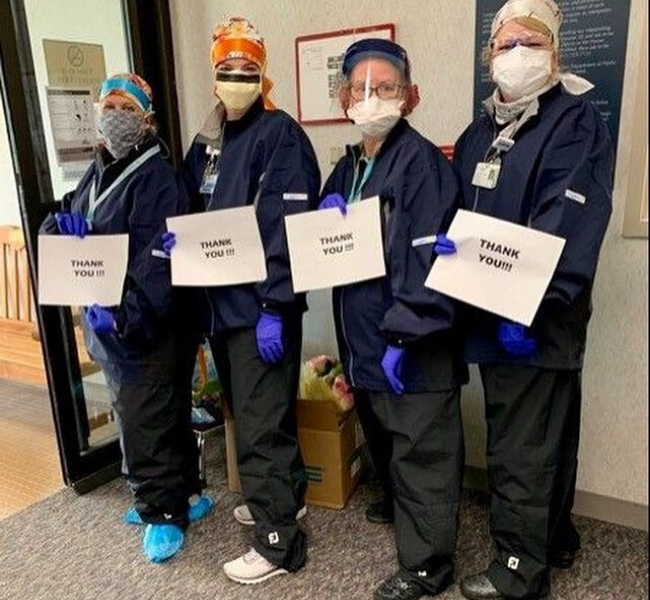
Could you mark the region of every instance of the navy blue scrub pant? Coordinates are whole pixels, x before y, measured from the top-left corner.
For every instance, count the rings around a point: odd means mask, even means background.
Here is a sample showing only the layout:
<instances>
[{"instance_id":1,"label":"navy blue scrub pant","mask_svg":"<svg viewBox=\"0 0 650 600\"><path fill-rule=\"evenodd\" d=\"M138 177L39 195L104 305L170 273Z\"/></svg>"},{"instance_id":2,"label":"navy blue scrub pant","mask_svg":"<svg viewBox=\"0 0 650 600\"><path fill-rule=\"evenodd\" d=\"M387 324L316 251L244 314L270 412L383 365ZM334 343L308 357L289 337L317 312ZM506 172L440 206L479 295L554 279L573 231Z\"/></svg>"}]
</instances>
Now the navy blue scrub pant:
<instances>
[{"instance_id":1,"label":"navy blue scrub pant","mask_svg":"<svg viewBox=\"0 0 650 600\"><path fill-rule=\"evenodd\" d=\"M255 535L254 548L270 562L291 572L303 567L307 559L307 535L297 526L296 513L303 507L306 488L306 477L297 438L297 425L295 409L300 375L302 332L302 317L283 318L284 326L283 336L284 354L278 364L265 364L259 356L254 328L233 330L209 339L218 373L234 417L238 468L243 494L255 522Z\"/></svg>"},{"instance_id":2,"label":"navy blue scrub pant","mask_svg":"<svg viewBox=\"0 0 650 600\"><path fill-rule=\"evenodd\" d=\"M200 492L198 468L198 449L191 426L191 389L187 383L180 384L181 373L177 367L181 359L180 350L176 340L168 338L129 362L98 361L107 379L118 421L126 477L135 497L135 506L144 523L172 523L184 528L187 524L188 500L191 495ZM184 361L191 361L185 355Z\"/></svg>"},{"instance_id":3,"label":"navy blue scrub pant","mask_svg":"<svg viewBox=\"0 0 650 600\"><path fill-rule=\"evenodd\" d=\"M488 432L487 449L488 478L491 495L491 533L496 546L496 555L488 569L488 577L503 597L519 599L536 599L548 594L550 583L548 557L554 550L576 550L579 546L579 536L571 521L571 511L574 501L579 436L581 393L581 373L577 370L547 370L529 366L498 364L482 364L480 370L484 389Z\"/></svg>"},{"instance_id":4,"label":"navy blue scrub pant","mask_svg":"<svg viewBox=\"0 0 650 600\"><path fill-rule=\"evenodd\" d=\"M395 510L395 535L401 576L414 581L431 594L438 594L452 583L454 569L453 558L455 553L464 462L464 448L459 387L448 391L398 395L376 392L368 392L373 413L392 440L391 454L389 471Z\"/></svg>"}]
</instances>

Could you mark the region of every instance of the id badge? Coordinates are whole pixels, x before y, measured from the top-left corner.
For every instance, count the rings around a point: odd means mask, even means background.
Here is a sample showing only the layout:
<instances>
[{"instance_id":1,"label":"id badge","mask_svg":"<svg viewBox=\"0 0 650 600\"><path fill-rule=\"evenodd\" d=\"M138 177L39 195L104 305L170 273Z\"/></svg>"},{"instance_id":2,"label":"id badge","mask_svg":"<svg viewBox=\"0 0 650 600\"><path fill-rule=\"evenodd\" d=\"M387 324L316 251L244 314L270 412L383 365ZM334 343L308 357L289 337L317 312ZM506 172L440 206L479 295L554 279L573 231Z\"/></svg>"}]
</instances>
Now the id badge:
<instances>
[{"instance_id":1,"label":"id badge","mask_svg":"<svg viewBox=\"0 0 650 600\"><path fill-rule=\"evenodd\" d=\"M486 189L493 189L496 187L501 168L500 163L489 163L481 162L477 164L472 181L472 185Z\"/></svg>"},{"instance_id":2,"label":"id badge","mask_svg":"<svg viewBox=\"0 0 650 600\"><path fill-rule=\"evenodd\" d=\"M217 154L213 154L207 163L203 176L199 192L202 194L212 195L215 189L218 177L217 162Z\"/></svg>"},{"instance_id":3,"label":"id badge","mask_svg":"<svg viewBox=\"0 0 650 600\"><path fill-rule=\"evenodd\" d=\"M205 194L212 195L216 186L217 181L218 177L218 173L209 173L205 172L199 191L201 194Z\"/></svg>"}]
</instances>

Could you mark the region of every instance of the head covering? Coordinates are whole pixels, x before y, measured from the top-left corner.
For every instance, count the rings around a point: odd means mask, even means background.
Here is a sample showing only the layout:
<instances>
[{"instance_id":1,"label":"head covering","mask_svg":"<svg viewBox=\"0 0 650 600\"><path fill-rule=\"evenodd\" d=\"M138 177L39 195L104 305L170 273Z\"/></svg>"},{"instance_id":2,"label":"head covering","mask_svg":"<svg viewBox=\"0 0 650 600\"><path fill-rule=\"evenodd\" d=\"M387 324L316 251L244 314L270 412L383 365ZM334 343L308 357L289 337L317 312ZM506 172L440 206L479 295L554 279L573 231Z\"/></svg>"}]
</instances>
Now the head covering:
<instances>
[{"instance_id":1,"label":"head covering","mask_svg":"<svg viewBox=\"0 0 650 600\"><path fill-rule=\"evenodd\" d=\"M348 77L355 66L362 61L369 58L377 58L385 60L393 64L403 75L406 79L410 79L410 65L406 50L399 45L389 40L378 38L367 38L354 43L348 47L343 60L342 72L345 77Z\"/></svg>"},{"instance_id":2,"label":"head covering","mask_svg":"<svg viewBox=\"0 0 650 600\"><path fill-rule=\"evenodd\" d=\"M120 95L130 100L146 114L152 113L152 90L148 83L141 77L133 73L119 73L105 80L100 87L99 98L100 102L110 95L115 94Z\"/></svg>"},{"instance_id":3,"label":"head covering","mask_svg":"<svg viewBox=\"0 0 650 600\"><path fill-rule=\"evenodd\" d=\"M212 43L210 51L210 60L214 69L222 62L234 58L243 58L256 64L264 74L267 64L267 56L263 38L253 24L245 18L239 17L233 17L215 27L212 36ZM263 75L262 82L262 96L266 110L274 110L275 106L268 97L273 85L272 81Z\"/></svg>"},{"instance_id":4,"label":"head covering","mask_svg":"<svg viewBox=\"0 0 650 600\"><path fill-rule=\"evenodd\" d=\"M234 17L223 23L217 25L213 32L210 59L213 67L226 60L233 58L244 58L256 64L264 72L266 65L266 52L263 39L252 23L242 17Z\"/></svg>"},{"instance_id":5,"label":"head covering","mask_svg":"<svg viewBox=\"0 0 650 600\"><path fill-rule=\"evenodd\" d=\"M508 0L495 15L491 28L491 39L493 39L498 31L504 24L513 19L520 17L527 17L535 19L545 25L551 32L553 36L553 43L556 48L559 46L559 32L563 17L560 9L553 0Z\"/></svg>"}]
</instances>

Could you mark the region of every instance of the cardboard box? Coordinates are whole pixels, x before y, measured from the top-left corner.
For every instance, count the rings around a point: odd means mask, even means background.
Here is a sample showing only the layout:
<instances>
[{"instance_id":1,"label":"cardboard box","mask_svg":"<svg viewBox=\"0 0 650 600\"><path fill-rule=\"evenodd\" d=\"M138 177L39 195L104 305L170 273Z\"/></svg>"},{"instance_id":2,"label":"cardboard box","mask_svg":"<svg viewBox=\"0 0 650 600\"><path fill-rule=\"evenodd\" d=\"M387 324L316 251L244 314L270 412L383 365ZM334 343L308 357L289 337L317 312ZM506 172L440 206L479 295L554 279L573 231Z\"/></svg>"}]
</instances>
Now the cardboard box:
<instances>
[{"instance_id":1,"label":"cardboard box","mask_svg":"<svg viewBox=\"0 0 650 600\"><path fill-rule=\"evenodd\" d=\"M297 400L298 438L306 471L308 483L306 498L307 504L335 508L343 508L356 487L364 469L362 454L364 441L357 415L355 409L340 415L334 402ZM228 487L232 492L240 492L241 488L237 469L234 420L228 411L223 411L227 421L225 428Z\"/></svg>"}]
</instances>

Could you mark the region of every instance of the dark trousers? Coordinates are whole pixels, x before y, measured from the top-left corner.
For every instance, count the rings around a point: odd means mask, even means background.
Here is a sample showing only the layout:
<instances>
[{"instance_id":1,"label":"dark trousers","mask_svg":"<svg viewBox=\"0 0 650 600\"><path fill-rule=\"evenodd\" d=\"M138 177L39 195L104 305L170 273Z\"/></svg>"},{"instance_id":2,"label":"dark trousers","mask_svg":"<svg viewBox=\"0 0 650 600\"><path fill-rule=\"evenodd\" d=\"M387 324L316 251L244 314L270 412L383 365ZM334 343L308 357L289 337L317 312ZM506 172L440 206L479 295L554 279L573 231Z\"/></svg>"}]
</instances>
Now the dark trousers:
<instances>
[{"instance_id":1,"label":"dark trousers","mask_svg":"<svg viewBox=\"0 0 650 600\"><path fill-rule=\"evenodd\" d=\"M173 339L169 338L157 344L155 349L128 363L99 361L110 388L115 412L118 420L126 477L135 497L135 506L145 523L174 523L184 528L187 524L188 498L199 490L197 445L191 428L191 396L178 392L175 365L177 347Z\"/></svg>"},{"instance_id":2,"label":"dark trousers","mask_svg":"<svg viewBox=\"0 0 650 600\"><path fill-rule=\"evenodd\" d=\"M557 549L573 549L580 541L570 519L575 488L580 410L580 372L572 370L558 371L518 365L484 364L480 368L485 395L486 415L488 429L487 454L488 477L491 494L491 533L496 546L496 556L488 570L488 576L500 593L508 598L537 599L549 591L548 553L552 545Z\"/></svg>"},{"instance_id":3,"label":"dark trousers","mask_svg":"<svg viewBox=\"0 0 650 600\"><path fill-rule=\"evenodd\" d=\"M269 561L290 571L295 571L304 566L307 556L307 536L297 525L296 514L303 505L306 488L306 478L297 439L297 426L295 410L300 372L302 334L301 318L284 318L284 355L279 363L266 365L259 357L254 329L236 330L210 339L214 359L226 395L230 403L235 422L238 467L244 497L255 521L255 537L254 548Z\"/></svg>"},{"instance_id":4,"label":"dark trousers","mask_svg":"<svg viewBox=\"0 0 650 600\"><path fill-rule=\"evenodd\" d=\"M395 532L399 563L402 576L415 581L430 593L437 594L453 582L453 557L455 552L464 459L463 431L460 410L460 392L457 388L450 391L400 395L370 392L369 396L373 413L392 438L392 451L390 470L395 510Z\"/></svg>"},{"instance_id":5,"label":"dark trousers","mask_svg":"<svg viewBox=\"0 0 650 600\"><path fill-rule=\"evenodd\" d=\"M355 406L367 446L375 476L380 486L386 502L392 502L392 487L389 470L392 452L393 436L384 426L375 413L368 392L364 390L354 389Z\"/></svg>"}]
</instances>

